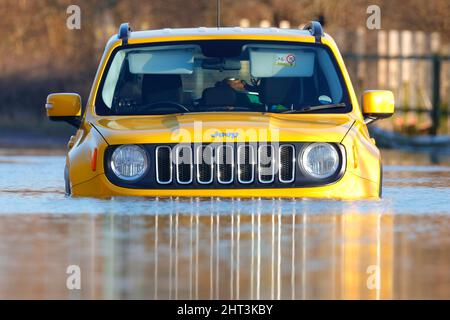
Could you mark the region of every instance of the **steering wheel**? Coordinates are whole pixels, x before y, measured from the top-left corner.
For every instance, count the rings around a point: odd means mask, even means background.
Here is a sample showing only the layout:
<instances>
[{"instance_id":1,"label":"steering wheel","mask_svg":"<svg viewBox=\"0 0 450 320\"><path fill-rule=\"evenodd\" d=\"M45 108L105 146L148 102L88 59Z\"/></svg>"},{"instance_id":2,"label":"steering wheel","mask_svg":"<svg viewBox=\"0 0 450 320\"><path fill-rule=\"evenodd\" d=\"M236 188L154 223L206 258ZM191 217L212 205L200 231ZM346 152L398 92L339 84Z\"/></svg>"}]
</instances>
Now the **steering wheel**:
<instances>
[{"instance_id":1,"label":"steering wheel","mask_svg":"<svg viewBox=\"0 0 450 320\"><path fill-rule=\"evenodd\" d=\"M182 113L189 112L191 111L188 108L181 104L176 102L170 101L157 101L159 102L155 102L144 105L138 106L138 112L154 111L156 109L161 109L163 105L164 106L165 106L169 105L175 109L176 109ZM155 107L157 106L162 106L159 108Z\"/></svg>"},{"instance_id":2,"label":"steering wheel","mask_svg":"<svg viewBox=\"0 0 450 320\"><path fill-rule=\"evenodd\" d=\"M261 79L251 77L250 82L251 80L251 85L255 87L258 87L260 85L261 81Z\"/></svg>"}]
</instances>

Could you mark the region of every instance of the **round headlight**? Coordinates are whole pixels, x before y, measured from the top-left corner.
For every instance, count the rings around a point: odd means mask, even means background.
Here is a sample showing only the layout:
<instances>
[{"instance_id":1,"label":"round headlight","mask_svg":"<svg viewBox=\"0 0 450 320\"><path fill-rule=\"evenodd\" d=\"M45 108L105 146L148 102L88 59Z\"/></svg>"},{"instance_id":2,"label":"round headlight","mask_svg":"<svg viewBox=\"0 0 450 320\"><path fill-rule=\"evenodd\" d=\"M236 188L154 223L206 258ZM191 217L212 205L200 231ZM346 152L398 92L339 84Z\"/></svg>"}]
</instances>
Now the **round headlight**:
<instances>
[{"instance_id":1,"label":"round headlight","mask_svg":"<svg viewBox=\"0 0 450 320\"><path fill-rule=\"evenodd\" d=\"M111 157L111 168L115 175L119 178L123 180L129 181L133 181L138 179L142 177L146 172L148 167L148 159L146 151L142 147L135 145L122 145L115 149Z\"/></svg>"},{"instance_id":2,"label":"round headlight","mask_svg":"<svg viewBox=\"0 0 450 320\"><path fill-rule=\"evenodd\" d=\"M339 166L339 157L338 153L335 148L331 145L327 143L314 143L307 146L304 150L301 158L302 160L301 164L305 172L312 177L320 179L324 179L329 177L336 173Z\"/></svg>"}]
</instances>

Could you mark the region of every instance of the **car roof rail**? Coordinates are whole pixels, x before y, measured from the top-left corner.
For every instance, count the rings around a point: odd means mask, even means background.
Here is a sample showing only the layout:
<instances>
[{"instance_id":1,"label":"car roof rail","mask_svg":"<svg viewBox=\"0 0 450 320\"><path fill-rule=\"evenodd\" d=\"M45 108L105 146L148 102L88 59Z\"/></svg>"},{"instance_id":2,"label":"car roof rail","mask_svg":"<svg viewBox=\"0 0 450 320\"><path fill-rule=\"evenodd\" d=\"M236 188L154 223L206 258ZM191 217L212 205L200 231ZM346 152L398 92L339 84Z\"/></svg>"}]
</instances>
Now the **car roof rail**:
<instances>
[{"instance_id":1,"label":"car roof rail","mask_svg":"<svg viewBox=\"0 0 450 320\"><path fill-rule=\"evenodd\" d=\"M311 35L315 37L316 43L321 43L321 37L325 36L324 35L324 32L321 23L317 21L310 21L310 22L306 24L303 28L303 30L308 30L311 34Z\"/></svg>"},{"instance_id":2,"label":"car roof rail","mask_svg":"<svg viewBox=\"0 0 450 320\"><path fill-rule=\"evenodd\" d=\"M120 39L122 39L123 46L124 45L128 44L128 40L130 36L132 31L131 27L129 23L122 23L119 28L118 37Z\"/></svg>"}]
</instances>

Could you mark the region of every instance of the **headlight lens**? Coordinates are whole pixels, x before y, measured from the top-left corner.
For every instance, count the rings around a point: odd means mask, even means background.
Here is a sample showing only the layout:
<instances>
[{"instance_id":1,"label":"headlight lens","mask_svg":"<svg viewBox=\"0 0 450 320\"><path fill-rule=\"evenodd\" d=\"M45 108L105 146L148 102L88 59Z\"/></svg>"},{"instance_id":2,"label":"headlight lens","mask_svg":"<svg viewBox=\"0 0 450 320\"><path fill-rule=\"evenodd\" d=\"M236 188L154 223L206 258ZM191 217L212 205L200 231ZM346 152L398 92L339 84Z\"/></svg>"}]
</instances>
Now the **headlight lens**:
<instances>
[{"instance_id":1,"label":"headlight lens","mask_svg":"<svg viewBox=\"0 0 450 320\"><path fill-rule=\"evenodd\" d=\"M309 175L315 178L320 179L324 179L329 177L336 173L339 166L339 157L338 153L334 147L330 144L326 143L314 143L307 146L304 150L302 156L302 166L305 172Z\"/></svg>"},{"instance_id":2,"label":"headlight lens","mask_svg":"<svg viewBox=\"0 0 450 320\"><path fill-rule=\"evenodd\" d=\"M148 167L148 159L146 151L142 147L135 145L123 145L115 149L111 157L111 168L115 175L119 178L123 180L129 181L133 181L138 179L142 177L146 172Z\"/></svg>"}]
</instances>

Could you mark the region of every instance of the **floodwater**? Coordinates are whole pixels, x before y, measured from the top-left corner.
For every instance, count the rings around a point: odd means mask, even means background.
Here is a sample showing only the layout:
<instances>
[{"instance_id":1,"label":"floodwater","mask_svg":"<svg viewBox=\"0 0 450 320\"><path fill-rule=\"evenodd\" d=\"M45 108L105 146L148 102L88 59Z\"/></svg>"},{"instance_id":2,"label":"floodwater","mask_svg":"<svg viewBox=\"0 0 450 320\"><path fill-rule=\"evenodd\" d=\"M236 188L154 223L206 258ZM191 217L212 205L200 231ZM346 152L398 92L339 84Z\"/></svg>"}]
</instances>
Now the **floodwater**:
<instances>
[{"instance_id":1,"label":"floodwater","mask_svg":"<svg viewBox=\"0 0 450 320\"><path fill-rule=\"evenodd\" d=\"M60 153L8 151L0 149L0 299L155 299L433 299L450 299L450 160L421 154L384 151L384 199L379 201L259 200L119 198L108 200L66 198L63 193L64 156ZM78 282L66 271L73 265L79 266L81 290L69 290L66 283L69 275L71 287Z\"/></svg>"}]
</instances>

